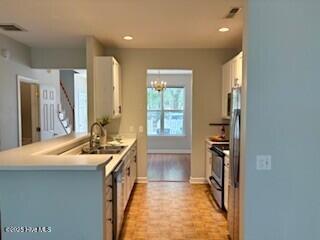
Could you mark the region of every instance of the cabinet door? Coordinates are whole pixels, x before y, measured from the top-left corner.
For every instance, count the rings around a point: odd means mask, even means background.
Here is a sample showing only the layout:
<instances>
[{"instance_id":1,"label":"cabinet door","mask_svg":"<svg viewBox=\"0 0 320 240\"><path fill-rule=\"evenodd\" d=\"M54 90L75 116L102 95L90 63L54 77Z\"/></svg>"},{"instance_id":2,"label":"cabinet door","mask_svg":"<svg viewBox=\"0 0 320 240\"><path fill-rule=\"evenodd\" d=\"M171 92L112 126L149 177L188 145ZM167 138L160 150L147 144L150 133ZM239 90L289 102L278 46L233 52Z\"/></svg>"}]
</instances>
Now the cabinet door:
<instances>
[{"instance_id":1,"label":"cabinet door","mask_svg":"<svg viewBox=\"0 0 320 240\"><path fill-rule=\"evenodd\" d=\"M241 86L242 82L242 53L241 53L235 57L235 58L231 60L231 66L232 64L231 71L231 81L232 87L236 87Z\"/></svg>"},{"instance_id":2,"label":"cabinet door","mask_svg":"<svg viewBox=\"0 0 320 240\"><path fill-rule=\"evenodd\" d=\"M130 197L130 187L131 183L130 179L131 171L131 154L129 153L128 152L124 160L125 164L124 183L124 209L126 208L128 201Z\"/></svg>"},{"instance_id":3,"label":"cabinet door","mask_svg":"<svg viewBox=\"0 0 320 240\"><path fill-rule=\"evenodd\" d=\"M105 239L108 240L112 240L113 238L113 207L112 200L113 202L112 196L113 198L112 185L112 175L110 174L107 178L106 176L105 185L105 194L106 192L105 201L105 211L106 225L105 232L106 234Z\"/></svg>"},{"instance_id":4,"label":"cabinet door","mask_svg":"<svg viewBox=\"0 0 320 240\"><path fill-rule=\"evenodd\" d=\"M242 84L242 72L243 60L242 53L241 53L237 56L236 65L236 78L238 79L238 83L240 87Z\"/></svg>"},{"instance_id":5,"label":"cabinet door","mask_svg":"<svg viewBox=\"0 0 320 240\"><path fill-rule=\"evenodd\" d=\"M207 142L205 145L206 165L206 178L208 182L209 183L210 183L210 179L212 166L212 155L210 149L209 151L210 146Z\"/></svg>"},{"instance_id":6,"label":"cabinet door","mask_svg":"<svg viewBox=\"0 0 320 240\"><path fill-rule=\"evenodd\" d=\"M228 113L228 95L231 91L231 64L229 61L228 63L224 64L222 70L223 71L222 78L222 114L222 118L229 118Z\"/></svg>"},{"instance_id":7,"label":"cabinet door","mask_svg":"<svg viewBox=\"0 0 320 240\"><path fill-rule=\"evenodd\" d=\"M121 114L122 109L121 108L121 80L120 67L119 63L115 60L113 60L113 113L114 117L119 117Z\"/></svg>"},{"instance_id":8,"label":"cabinet door","mask_svg":"<svg viewBox=\"0 0 320 240\"><path fill-rule=\"evenodd\" d=\"M237 61L236 59L232 59L231 62L231 69L230 78L231 84L231 88L230 92L234 87L238 86L239 82L239 79L237 77Z\"/></svg>"},{"instance_id":9,"label":"cabinet door","mask_svg":"<svg viewBox=\"0 0 320 240\"><path fill-rule=\"evenodd\" d=\"M131 192L133 188L136 180L137 170L137 160L136 153L135 151L132 155L131 164L131 187L130 185Z\"/></svg>"}]
</instances>

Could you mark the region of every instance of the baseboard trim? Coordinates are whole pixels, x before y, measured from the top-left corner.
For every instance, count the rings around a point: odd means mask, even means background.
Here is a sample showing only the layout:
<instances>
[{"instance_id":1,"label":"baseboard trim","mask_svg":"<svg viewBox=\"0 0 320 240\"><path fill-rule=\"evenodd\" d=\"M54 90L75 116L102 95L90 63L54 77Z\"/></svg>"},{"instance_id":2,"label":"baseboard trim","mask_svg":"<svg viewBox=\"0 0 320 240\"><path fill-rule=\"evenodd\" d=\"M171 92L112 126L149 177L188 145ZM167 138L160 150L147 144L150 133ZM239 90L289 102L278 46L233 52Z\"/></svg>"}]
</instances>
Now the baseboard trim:
<instances>
[{"instance_id":1,"label":"baseboard trim","mask_svg":"<svg viewBox=\"0 0 320 240\"><path fill-rule=\"evenodd\" d=\"M137 183L147 183L148 181L147 177L137 177L136 182Z\"/></svg>"},{"instance_id":2,"label":"baseboard trim","mask_svg":"<svg viewBox=\"0 0 320 240\"><path fill-rule=\"evenodd\" d=\"M190 177L190 181L189 179L190 184L207 184L207 182L206 178L196 178Z\"/></svg>"},{"instance_id":3,"label":"baseboard trim","mask_svg":"<svg viewBox=\"0 0 320 240\"><path fill-rule=\"evenodd\" d=\"M191 154L191 150L187 149L149 149L148 152L150 154L167 154L165 153L170 154Z\"/></svg>"}]
</instances>

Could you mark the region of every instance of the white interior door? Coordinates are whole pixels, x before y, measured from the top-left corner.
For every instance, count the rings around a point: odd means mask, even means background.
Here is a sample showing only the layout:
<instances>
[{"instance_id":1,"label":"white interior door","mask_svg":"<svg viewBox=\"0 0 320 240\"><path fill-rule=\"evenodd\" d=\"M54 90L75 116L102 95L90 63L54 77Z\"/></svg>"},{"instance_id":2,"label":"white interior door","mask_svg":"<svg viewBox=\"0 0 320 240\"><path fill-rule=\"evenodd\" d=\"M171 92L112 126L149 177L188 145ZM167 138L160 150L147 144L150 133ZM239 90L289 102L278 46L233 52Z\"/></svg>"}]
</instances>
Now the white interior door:
<instances>
[{"instance_id":1,"label":"white interior door","mask_svg":"<svg viewBox=\"0 0 320 240\"><path fill-rule=\"evenodd\" d=\"M83 72L85 73L78 71L80 72L79 74L75 74L74 83L74 91L75 103L74 107L75 115L75 132L88 132L88 121L87 100L87 85L86 72Z\"/></svg>"},{"instance_id":2,"label":"white interior door","mask_svg":"<svg viewBox=\"0 0 320 240\"><path fill-rule=\"evenodd\" d=\"M56 104L56 97L55 88L51 87L43 86L41 88L41 139L43 140L52 138L56 135L55 132L55 121L56 107L55 102Z\"/></svg>"},{"instance_id":3,"label":"white interior door","mask_svg":"<svg viewBox=\"0 0 320 240\"><path fill-rule=\"evenodd\" d=\"M40 123L40 115L39 106L40 108L39 101L39 85L37 84L31 84L31 112L32 136L32 142L35 142L40 141L40 128L41 130Z\"/></svg>"}]
</instances>

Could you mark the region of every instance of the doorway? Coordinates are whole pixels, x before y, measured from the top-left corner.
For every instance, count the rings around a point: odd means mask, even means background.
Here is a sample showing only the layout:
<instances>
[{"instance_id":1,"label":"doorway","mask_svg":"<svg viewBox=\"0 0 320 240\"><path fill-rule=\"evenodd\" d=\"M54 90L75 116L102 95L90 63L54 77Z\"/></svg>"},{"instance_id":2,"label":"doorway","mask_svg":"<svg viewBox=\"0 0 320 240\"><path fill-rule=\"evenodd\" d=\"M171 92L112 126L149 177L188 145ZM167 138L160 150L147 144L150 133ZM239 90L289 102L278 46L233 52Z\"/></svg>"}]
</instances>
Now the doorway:
<instances>
[{"instance_id":1,"label":"doorway","mask_svg":"<svg viewBox=\"0 0 320 240\"><path fill-rule=\"evenodd\" d=\"M147 94L147 124L148 146L148 181L167 181L188 182L190 178L191 166L191 150L192 136L191 132L192 114L192 70L154 69L149 69L147 72L147 84L146 88ZM161 83L164 85L161 90Z\"/></svg>"},{"instance_id":2,"label":"doorway","mask_svg":"<svg viewBox=\"0 0 320 240\"><path fill-rule=\"evenodd\" d=\"M19 146L30 144L41 140L40 129L40 108L39 93L40 89L39 84L36 80L31 79L22 77L18 77L18 104L19 126Z\"/></svg>"}]
</instances>

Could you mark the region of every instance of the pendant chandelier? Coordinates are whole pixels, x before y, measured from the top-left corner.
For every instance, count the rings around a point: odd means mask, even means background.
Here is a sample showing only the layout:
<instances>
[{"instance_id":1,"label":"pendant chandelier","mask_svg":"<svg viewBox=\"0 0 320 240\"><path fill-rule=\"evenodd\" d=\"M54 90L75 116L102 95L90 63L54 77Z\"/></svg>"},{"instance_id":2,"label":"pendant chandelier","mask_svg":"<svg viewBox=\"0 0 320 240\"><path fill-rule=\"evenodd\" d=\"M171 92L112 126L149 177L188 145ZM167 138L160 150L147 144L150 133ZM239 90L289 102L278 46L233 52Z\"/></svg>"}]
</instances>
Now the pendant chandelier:
<instances>
[{"instance_id":1,"label":"pendant chandelier","mask_svg":"<svg viewBox=\"0 0 320 240\"><path fill-rule=\"evenodd\" d=\"M159 73L158 78L158 82L157 80L155 81L151 81L151 87L156 91L160 92L165 90L167 85L167 82L163 81L160 81L160 70L157 72Z\"/></svg>"}]
</instances>

